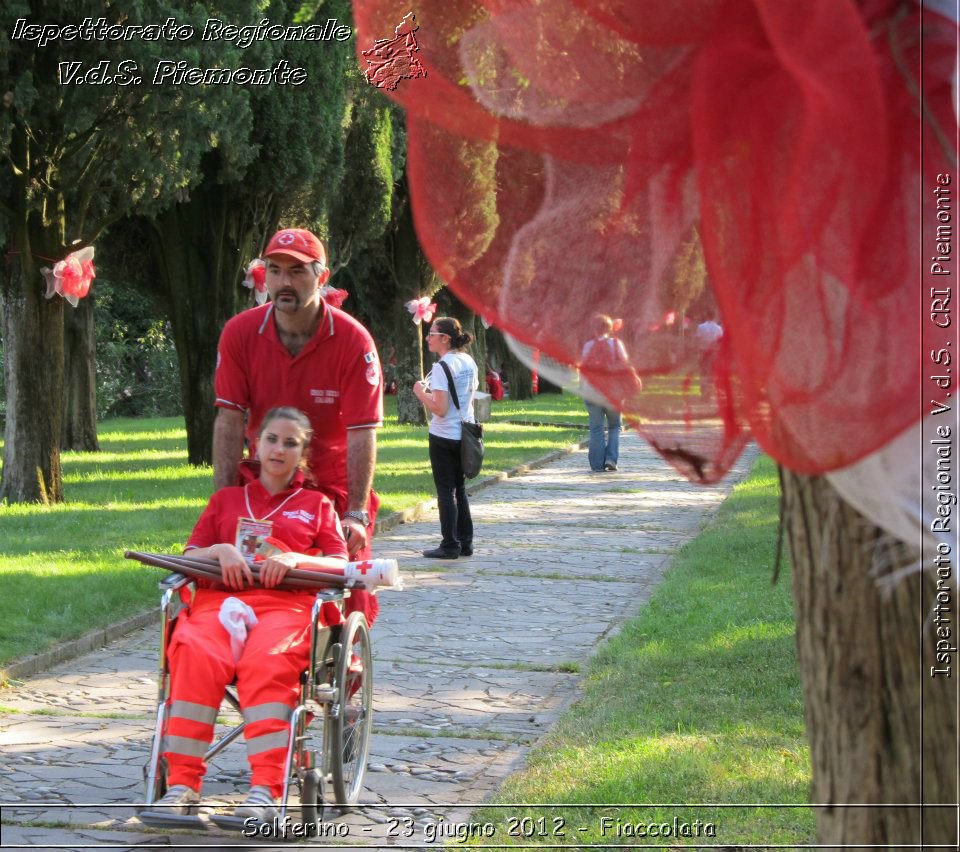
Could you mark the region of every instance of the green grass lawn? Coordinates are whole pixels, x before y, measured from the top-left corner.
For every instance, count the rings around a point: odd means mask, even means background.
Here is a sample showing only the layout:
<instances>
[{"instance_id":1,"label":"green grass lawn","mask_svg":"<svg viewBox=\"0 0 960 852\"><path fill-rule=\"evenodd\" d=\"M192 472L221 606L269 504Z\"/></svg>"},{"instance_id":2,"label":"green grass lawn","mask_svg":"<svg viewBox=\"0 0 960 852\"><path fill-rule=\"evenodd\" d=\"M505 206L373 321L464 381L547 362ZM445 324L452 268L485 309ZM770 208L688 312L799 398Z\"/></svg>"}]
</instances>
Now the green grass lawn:
<instances>
[{"instance_id":1,"label":"green grass lawn","mask_svg":"<svg viewBox=\"0 0 960 852\"><path fill-rule=\"evenodd\" d=\"M156 581L165 572L122 559L124 549L179 553L212 490L212 471L186 464L186 436L182 418L110 420L99 425L100 453L65 453L62 458L66 503L48 508L32 505L0 505L0 667L14 658L39 651L159 604ZM375 486L383 499L382 513L400 510L434 496L427 452L427 429L396 425L395 399L388 397L386 424L378 436L378 462ZM584 438L583 430L519 425L506 422L498 410L495 421L487 425L484 474L498 473ZM515 414L538 402L514 403ZM566 395L565 403L575 407L580 400Z\"/></svg>"},{"instance_id":2,"label":"green grass lawn","mask_svg":"<svg viewBox=\"0 0 960 852\"><path fill-rule=\"evenodd\" d=\"M550 424L578 424L587 429L588 418L586 409L582 399L574 394L566 392L562 394L552 393L544 393L531 400L515 401L507 399L492 403L492 419L494 423L506 421L517 422L528 422Z\"/></svg>"},{"instance_id":3,"label":"green grass lawn","mask_svg":"<svg viewBox=\"0 0 960 852\"><path fill-rule=\"evenodd\" d=\"M497 838L509 841L509 818L532 820L514 824L514 845L564 843L715 845L814 843L814 816L807 808L711 807L707 804L808 803L810 771L794 645L794 628L789 571L784 570L777 586L770 585L775 548L778 489L775 466L764 457L745 482L738 486L709 528L683 549L647 607L593 657L583 683L583 693L540 747L531 752L526 770L511 777L493 802L530 804L525 808L489 808L475 813L471 819L498 824ZM716 825L716 837L616 837L616 823L673 824L674 815L692 827L694 820ZM610 817L607 833L601 833L600 817ZM613 808L578 807L590 803L609 803ZM565 837L552 833L562 820ZM668 807L668 803L700 805L692 808ZM575 806L554 809L546 803Z\"/></svg>"}]
</instances>

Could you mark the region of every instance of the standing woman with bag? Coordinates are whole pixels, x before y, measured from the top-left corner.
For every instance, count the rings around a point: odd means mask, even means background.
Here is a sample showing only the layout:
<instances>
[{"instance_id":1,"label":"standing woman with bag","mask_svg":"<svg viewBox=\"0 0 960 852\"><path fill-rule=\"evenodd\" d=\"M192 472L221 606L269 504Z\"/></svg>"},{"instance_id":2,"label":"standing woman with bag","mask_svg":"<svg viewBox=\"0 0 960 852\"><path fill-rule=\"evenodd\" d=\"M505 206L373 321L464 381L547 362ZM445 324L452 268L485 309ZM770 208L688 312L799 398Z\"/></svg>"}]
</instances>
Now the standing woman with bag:
<instances>
[{"instance_id":1,"label":"standing woman with bag","mask_svg":"<svg viewBox=\"0 0 960 852\"><path fill-rule=\"evenodd\" d=\"M478 387L478 368L472 357L462 350L472 342L473 336L463 330L458 319L447 317L435 318L428 336L428 350L440 357L433 367L429 379L418 382L413 387L414 393L431 415L429 430L429 452L433 476L437 492L442 538L440 546L422 553L427 558L453 559L473 554L473 527L465 486L465 477L461 455L461 442L463 435L463 422L474 423L474 394Z\"/></svg>"}]
</instances>

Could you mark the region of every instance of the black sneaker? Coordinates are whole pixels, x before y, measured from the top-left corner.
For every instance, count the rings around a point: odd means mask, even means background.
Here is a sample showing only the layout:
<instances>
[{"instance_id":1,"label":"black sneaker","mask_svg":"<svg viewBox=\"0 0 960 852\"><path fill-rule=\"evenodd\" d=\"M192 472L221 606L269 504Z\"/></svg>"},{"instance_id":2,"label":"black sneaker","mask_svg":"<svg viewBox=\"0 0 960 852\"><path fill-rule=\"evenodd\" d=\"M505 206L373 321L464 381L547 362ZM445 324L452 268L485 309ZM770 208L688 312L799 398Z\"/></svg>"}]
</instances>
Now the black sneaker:
<instances>
[{"instance_id":1,"label":"black sneaker","mask_svg":"<svg viewBox=\"0 0 960 852\"><path fill-rule=\"evenodd\" d=\"M446 559L456 559L461 554L457 551L444 550L443 548L438 547L438 548L423 551L423 555L425 558Z\"/></svg>"},{"instance_id":2,"label":"black sneaker","mask_svg":"<svg viewBox=\"0 0 960 852\"><path fill-rule=\"evenodd\" d=\"M618 469L616 464L610 463L606 463L604 466L604 471L617 471Z\"/></svg>"},{"instance_id":3,"label":"black sneaker","mask_svg":"<svg viewBox=\"0 0 960 852\"><path fill-rule=\"evenodd\" d=\"M473 555L473 549L472 545L461 545L460 556L468 557Z\"/></svg>"}]
</instances>

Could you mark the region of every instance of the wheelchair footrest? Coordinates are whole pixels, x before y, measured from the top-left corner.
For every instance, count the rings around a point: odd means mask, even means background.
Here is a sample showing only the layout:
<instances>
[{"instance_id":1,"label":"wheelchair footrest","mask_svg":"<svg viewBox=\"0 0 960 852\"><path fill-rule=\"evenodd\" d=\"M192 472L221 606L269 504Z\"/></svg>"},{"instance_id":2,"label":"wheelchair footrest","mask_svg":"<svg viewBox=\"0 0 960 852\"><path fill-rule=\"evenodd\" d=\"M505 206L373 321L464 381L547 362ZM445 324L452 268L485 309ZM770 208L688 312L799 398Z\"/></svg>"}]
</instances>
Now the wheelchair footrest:
<instances>
[{"instance_id":1,"label":"wheelchair footrest","mask_svg":"<svg viewBox=\"0 0 960 852\"><path fill-rule=\"evenodd\" d=\"M240 817L224 814L210 814L209 819L220 828L227 831L239 833L250 826L249 818Z\"/></svg>"},{"instance_id":2,"label":"wheelchair footrest","mask_svg":"<svg viewBox=\"0 0 960 852\"><path fill-rule=\"evenodd\" d=\"M151 827L197 829L206 830L208 826L205 820L196 815L165 813L161 810L155 811L144 810L137 815L140 821Z\"/></svg>"}]
</instances>

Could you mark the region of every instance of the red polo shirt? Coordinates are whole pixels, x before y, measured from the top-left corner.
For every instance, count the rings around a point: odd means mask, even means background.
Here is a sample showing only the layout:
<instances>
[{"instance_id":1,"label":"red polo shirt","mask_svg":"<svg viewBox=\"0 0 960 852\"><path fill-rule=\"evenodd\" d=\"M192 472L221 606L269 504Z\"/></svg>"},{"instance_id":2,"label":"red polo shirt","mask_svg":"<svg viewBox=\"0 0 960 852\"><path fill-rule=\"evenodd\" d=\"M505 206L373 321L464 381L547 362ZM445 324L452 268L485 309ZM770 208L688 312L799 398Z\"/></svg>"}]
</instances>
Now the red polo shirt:
<instances>
[{"instance_id":1,"label":"red polo shirt","mask_svg":"<svg viewBox=\"0 0 960 852\"><path fill-rule=\"evenodd\" d=\"M303 476L297 473L290 488L271 496L256 479L244 486L224 488L214 493L194 528L185 550L223 543L235 543L238 518L245 517L266 518L273 522L272 536L280 540L295 553L319 552L323 555L347 559L347 549L338 517L329 498L318 491L303 488ZM310 611L315 593L301 590L285 591L250 588L237 592L223 588L218 581L197 580L198 593L192 604L194 610L220 607L227 597L236 596L253 605L283 599L291 606ZM325 604L323 616L325 624L336 624L341 620L338 613ZM184 594L185 603L190 597Z\"/></svg>"},{"instance_id":2,"label":"red polo shirt","mask_svg":"<svg viewBox=\"0 0 960 852\"><path fill-rule=\"evenodd\" d=\"M250 456L255 456L257 431L266 412L274 406L294 406L308 415L314 430L309 466L321 490L339 495L345 506L347 489L346 460L346 434L349 429L374 428L382 425L382 373L376 347L368 331L350 315L323 303L319 328L298 356L291 356L278 337L271 304L249 309L227 321L219 342L215 387L217 406L240 410L247 414L246 433Z\"/></svg>"},{"instance_id":3,"label":"red polo shirt","mask_svg":"<svg viewBox=\"0 0 960 852\"><path fill-rule=\"evenodd\" d=\"M211 546L220 543L235 543L238 517L266 518L273 523L272 536L282 541L293 552L304 553L317 549L324 555L347 559L347 550L339 519L329 498L315 490L302 488L302 478L298 477L295 486L271 496L256 479L244 486L227 487L215 492L197 522L187 544L186 549Z\"/></svg>"}]
</instances>

